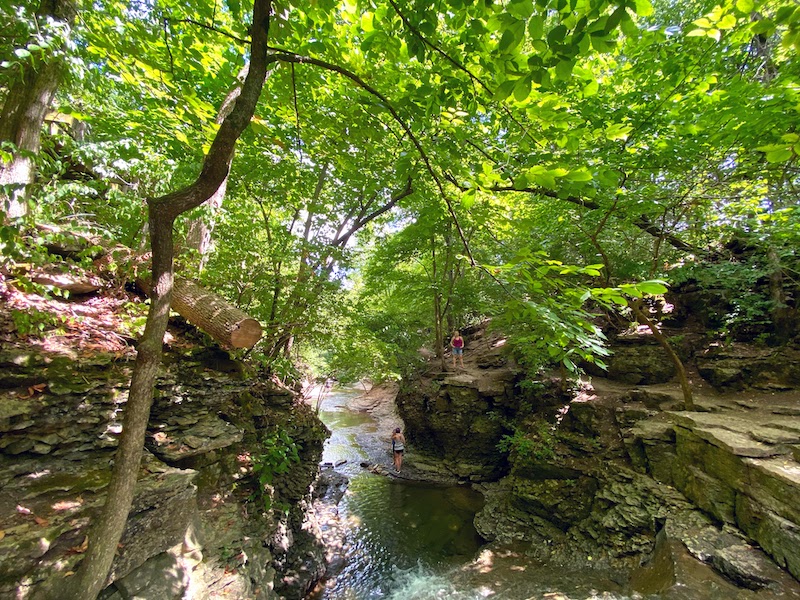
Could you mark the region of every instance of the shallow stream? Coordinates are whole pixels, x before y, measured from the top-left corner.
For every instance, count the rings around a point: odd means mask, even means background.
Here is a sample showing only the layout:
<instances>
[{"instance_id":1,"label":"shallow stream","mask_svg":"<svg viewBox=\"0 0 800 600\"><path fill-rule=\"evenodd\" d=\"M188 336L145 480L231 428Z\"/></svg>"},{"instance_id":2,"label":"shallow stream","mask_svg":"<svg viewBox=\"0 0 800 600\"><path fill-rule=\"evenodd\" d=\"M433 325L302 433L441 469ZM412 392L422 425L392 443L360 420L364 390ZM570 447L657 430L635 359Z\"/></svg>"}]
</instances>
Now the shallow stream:
<instances>
[{"instance_id":1,"label":"shallow stream","mask_svg":"<svg viewBox=\"0 0 800 600\"><path fill-rule=\"evenodd\" d=\"M361 462L380 462L390 467L389 431L379 431L377 424L368 414L353 412L346 407L348 399L359 394L359 390L336 390L324 400L319 416L333 433L325 447L322 461L336 465L336 470L350 478L348 489L338 505L323 504L318 511L333 567L329 576L309 598L313 600L429 600L446 598L450 600L474 600L488 598L497 600L627 598L616 584L584 572L576 573L535 563L512 549L489 550L473 526L474 515L482 507L482 496L469 488L430 486L374 474L360 467ZM406 460L413 461L413 447Z\"/></svg>"}]
</instances>

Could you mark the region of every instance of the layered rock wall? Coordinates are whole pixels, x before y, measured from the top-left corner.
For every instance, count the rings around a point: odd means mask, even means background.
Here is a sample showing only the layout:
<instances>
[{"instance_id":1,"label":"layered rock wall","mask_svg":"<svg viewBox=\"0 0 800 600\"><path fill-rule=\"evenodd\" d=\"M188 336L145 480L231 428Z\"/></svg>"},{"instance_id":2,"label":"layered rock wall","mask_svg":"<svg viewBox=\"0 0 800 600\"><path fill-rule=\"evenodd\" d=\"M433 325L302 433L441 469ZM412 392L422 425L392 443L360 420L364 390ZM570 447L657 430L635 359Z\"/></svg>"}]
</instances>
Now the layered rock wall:
<instances>
[{"instance_id":1,"label":"layered rock wall","mask_svg":"<svg viewBox=\"0 0 800 600\"><path fill-rule=\"evenodd\" d=\"M793 399L789 402L778 395L770 400L750 406L745 415L730 414L726 411L711 413L668 412L655 418L638 423L630 430L628 439L632 459L638 468L664 483L672 485L717 522L737 527L762 548L780 565L800 580L800 464L795 460L800 441L800 408Z\"/></svg>"},{"instance_id":2,"label":"layered rock wall","mask_svg":"<svg viewBox=\"0 0 800 600\"><path fill-rule=\"evenodd\" d=\"M694 370L696 412L687 413L671 364L650 336L634 333L617 342L608 373L617 380L602 378L568 396L560 393L558 380L525 383L511 360L481 341L468 340L466 369L444 373L432 371L404 384L398 397L399 412L404 421L413 452L432 454L463 481L474 481L485 495L486 505L476 518L477 529L488 540L498 543L524 543L531 555L547 560L632 574L642 593L650 593L652 569L639 572L640 564L651 558L668 562L687 576L701 572L687 560L714 570L691 583L704 589L714 580L717 592L727 585L733 594L741 587L800 597L798 583L781 568L799 578L800 544L798 532L800 396L775 392L790 387L794 371L787 367L792 348L715 350L701 335L675 335L671 341L691 369L695 360L719 391L706 386ZM750 357L756 351L765 361L739 360L734 389L719 384L720 369L732 369L733 354ZM686 584L676 575L658 580L659 591ZM748 396L734 393L739 384L754 392ZM493 357L483 369L482 354L488 350Z\"/></svg>"},{"instance_id":3,"label":"layered rock wall","mask_svg":"<svg viewBox=\"0 0 800 600\"><path fill-rule=\"evenodd\" d=\"M313 525L306 522L305 504L317 472L325 430L314 414L287 390L249 375L223 352L194 347L168 354L159 375L140 478L132 509L103 598L205 598L221 592L254 599L300 598L322 573L322 550L314 545ZM99 354L79 356L8 349L0 358L0 597L37 597L73 572L85 549L87 528L103 503L133 364L126 356ZM288 469L262 486L253 472L254 462L271 450L262 444L280 431L287 433L298 454ZM317 554L317 562L307 559L307 553Z\"/></svg>"}]
</instances>

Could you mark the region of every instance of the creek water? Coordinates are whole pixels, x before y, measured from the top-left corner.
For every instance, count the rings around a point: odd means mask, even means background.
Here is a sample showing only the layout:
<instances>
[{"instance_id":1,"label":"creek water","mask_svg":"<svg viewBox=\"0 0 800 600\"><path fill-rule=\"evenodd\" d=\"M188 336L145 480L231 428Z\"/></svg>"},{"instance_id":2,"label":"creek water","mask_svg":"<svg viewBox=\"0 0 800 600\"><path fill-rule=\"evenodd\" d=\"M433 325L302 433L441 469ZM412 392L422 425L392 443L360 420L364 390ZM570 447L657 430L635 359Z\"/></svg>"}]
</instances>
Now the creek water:
<instances>
[{"instance_id":1,"label":"creek water","mask_svg":"<svg viewBox=\"0 0 800 600\"><path fill-rule=\"evenodd\" d=\"M496 600L626 598L617 584L585 572L575 573L533 562L512 548L490 550L474 528L473 517L482 506L482 495L468 488L425 485L374 474L362 468L359 463L366 461L390 466L389 431L379 431L377 423L368 415L347 409L347 400L361 392L353 390L335 390L324 401L320 416L332 433L324 448L323 462L334 464L337 471L351 479L347 491L338 504L322 503L317 510L332 565L331 573L310 596L310 600L431 600L435 599L472 600L491 598ZM413 461L413 447L406 460Z\"/></svg>"}]
</instances>

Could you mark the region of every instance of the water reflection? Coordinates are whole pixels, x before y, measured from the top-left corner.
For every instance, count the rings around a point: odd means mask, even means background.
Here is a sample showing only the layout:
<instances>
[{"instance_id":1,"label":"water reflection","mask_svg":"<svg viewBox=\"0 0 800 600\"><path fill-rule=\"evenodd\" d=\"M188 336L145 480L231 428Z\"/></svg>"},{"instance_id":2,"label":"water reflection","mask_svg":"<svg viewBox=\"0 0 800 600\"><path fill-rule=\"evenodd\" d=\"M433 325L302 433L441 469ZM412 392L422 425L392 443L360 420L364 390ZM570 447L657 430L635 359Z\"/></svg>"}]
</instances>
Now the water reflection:
<instances>
[{"instance_id":1,"label":"water reflection","mask_svg":"<svg viewBox=\"0 0 800 600\"><path fill-rule=\"evenodd\" d=\"M481 496L472 490L463 488L444 488L402 483L368 473L362 473L352 479L348 491L339 505L339 521L346 525L340 533L345 538L341 543L343 569L328 583L325 592L315 598L364 600L387 597L407 573L421 568L426 572L446 572L471 560L483 542L471 523L482 502Z\"/></svg>"},{"instance_id":2,"label":"water reflection","mask_svg":"<svg viewBox=\"0 0 800 600\"><path fill-rule=\"evenodd\" d=\"M592 574L566 572L554 567L532 563L523 553L510 550L488 550L473 526L474 515L482 506L482 496L469 488L422 485L380 476L364 471L358 464L362 461L381 461L389 466L388 432L381 432L368 414L347 411L346 399L361 392L338 391L326 400L319 416L333 432L324 449L323 461L339 465L336 469L351 478L348 490L338 506L328 506L329 515L322 517L323 529L332 552L333 573L311 596L310 600L477 600L488 598L499 600L564 599L624 599L618 587L607 580L594 581Z\"/></svg>"}]
</instances>

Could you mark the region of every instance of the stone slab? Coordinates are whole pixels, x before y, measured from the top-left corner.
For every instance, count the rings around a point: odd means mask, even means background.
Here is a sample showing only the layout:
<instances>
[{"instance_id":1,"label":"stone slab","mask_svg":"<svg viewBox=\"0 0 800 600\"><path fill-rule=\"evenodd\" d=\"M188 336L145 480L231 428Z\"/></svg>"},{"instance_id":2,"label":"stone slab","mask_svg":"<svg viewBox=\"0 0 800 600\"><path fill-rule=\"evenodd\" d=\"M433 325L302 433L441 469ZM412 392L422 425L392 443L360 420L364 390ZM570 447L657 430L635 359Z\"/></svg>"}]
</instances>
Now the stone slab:
<instances>
[{"instance_id":1,"label":"stone slab","mask_svg":"<svg viewBox=\"0 0 800 600\"><path fill-rule=\"evenodd\" d=\"M758 425L753 425L750 429L749 433L752 438L760 442L772 445L783 445L800 443L800 429L793 431L766 426Z\"/></svg>"},{"instance_id":2,"label":"stone slab","mask_svg":"<svg viewBox=\"0 0 800 600\"><path fill-rule=\"evenodd\" d=\"M755 458L766 458L776 456L782 453L782 449L756 441L748 435L742 433L716 428L701 428L692 428L696 436L719 447L736 456Z\"/></svg>"},{"instance_id":3,"label":"stone slab","mask_svg":"<svg viewBox=\"0 0 800 600\"><path fill-rule=\"evenodd\" d=\"M115 582L116 587L122 594L123 598L135 598L143 600L179 600L188 586L189 580L189 575L179 558L167 552L163 552L149 559L141 566Z\"/></svg>"},{"instance_id":4,"label":"stone slab","mask_svg":"<svg viewBox=\"0 0 800 600\"><path fill-rule=\"evenodd\" d=\"M648 419L636 423L631 429L631 434L638 438L640 438L646 442L653 441L674 442L675 436L674 427L672 423L653 419Z\"/></svg>"},{"instance_id":5,"label":"stone slab","mask_svg":"<svg viewBox=\"0 0 800 600\"><path fill-rule=\"evenodd\" d=\"M669 414L674 422L690 429L697 428L717 428L741 433L749 431L755 421L751 418L743 418L727 414L687 411L670 412Z\"/></svg>"},{"instance_id":6,"label":"stone slab","mask_svg":"<svg viewBox=\"0 0 800 600\"><path fill-rule=\"evenodd\" d=\"M41 410L42 403L33 399L26 399L10 394L4 394L0 403L0 421L16 416L33 414ZM8 429L0 429L1 432Z\"/></svg>"},{"instance_id":7,"label":"stone slab","mask_svg":"<svg viewBox=\"0 0 800 600\"><path fill-rule=\"evenodd\" d=\"M171 463L187 458L229 446L242 440L243 431L229 423L215 417L207 417L195 425L185 430L159 432L149 437L147 446L149 450L166 462Z\"/></svg>"},{"instance_id":8,"label":"stone slab","mask_svg":"<svg viewBox=\"0 0 800 600\"><path fill-rule=\"evenodd\" d=\"M794 418L788 415L770 415L761 423L765 426L783 430L800 435L800 418Z\"/></svg>"},{"instance_id":9,"label":"stone slab","mask_svg":"<svg viewBox=\"0 0 800 600\"><path fill-rule=\"evenodd\" d=\"M745 462L755 468L760 470L773 477L780 480L785 484L797 489L798 502L800 502L800 465L793 460L777 458L765 460L746 460Z\"/></svg>"},{"instance_id":10,"label":"stone slab","mask_svg":"<svg viewBox=\"0 0 800 600\"><path fill-rule=\"evenodd\" d=\"M447 385L457 387L477 387L477 377L464 373L462 374L454 375L446 377L443 381L443 385Z\"/></svg>"}]
</instances>

